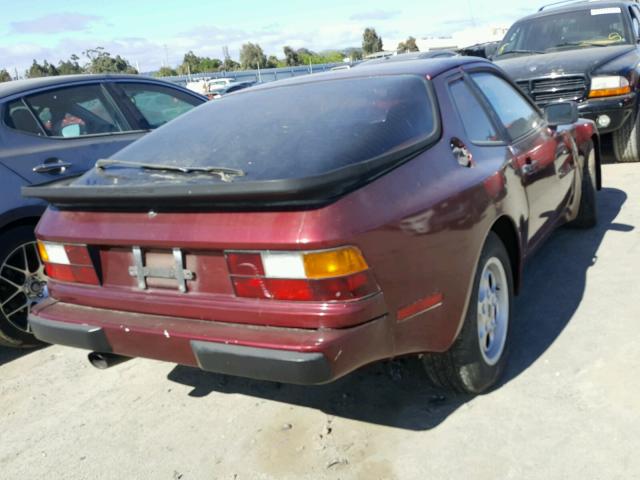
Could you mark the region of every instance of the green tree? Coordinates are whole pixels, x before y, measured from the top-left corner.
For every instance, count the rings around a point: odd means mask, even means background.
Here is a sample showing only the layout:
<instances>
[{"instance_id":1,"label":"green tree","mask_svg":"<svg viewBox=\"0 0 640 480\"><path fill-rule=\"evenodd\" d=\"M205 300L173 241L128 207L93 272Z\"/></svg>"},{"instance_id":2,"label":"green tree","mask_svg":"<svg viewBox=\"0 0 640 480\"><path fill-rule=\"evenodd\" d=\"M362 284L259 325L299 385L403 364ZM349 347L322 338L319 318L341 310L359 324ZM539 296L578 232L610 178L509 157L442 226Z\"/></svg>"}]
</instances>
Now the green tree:
<instances>
[{"instance_id":1,"label":"green tree","mask_svg":"<svg viewBox=\"0 0 640 480\"><path fill-rule=\"evenodd\" d=\"M127 60L118 55L112 57L110 53L105 51L103 47L98 47L84 51L83 54L87 58L89 62L85 69L90 73L130 73L137 74L138 72Z\"/></svg>"},{"instance_id":2,"label":"green tree","mask_svg":"<svg viewBox=\"0 0 640 480\"><path fill-rule=\"evenodd\" d=\"M34 59L32 64L26 72L26 76L29 78L34 78L51 76L55 76L59 74L55 66L48 63L45 59L41 65Z\"/></svg>"},{"instance_id":3,"label":"green tree","mask_svg":"<svg viewBox=\"0 0 640 480\"><path fill-rule=\"evenodd\" d=\"M79 58L77 55L73 54L68 60L64 61L59 61L57 69L60 75L77 74L83 73L84 71L83 67L79 65L78 60L79 62Z\"/></svg>"},{"instance_id":4,"label":"green tree","mask_svg":"<svg viewBox=\"0 0 640 480\"><path fill-rule=\"evenodd\" d=\"M363 33L362 48L364 55L369 55L378 52L382 51L383 45L382 38L378 36L377 31L373 28L366 28Z\"/></svg>"},{"instance_id":5,"label":"green tree","mask_svg":"<svg viewBox=\"0 0 640 480\"><path fill-rule=\"evenodd\" d=\"M3 82L11 81L12 79L11 75L10 75L6 69L0 69L0 83Z\"/></svg>"},{"instance_id":6,"label":"green tree","mask_svg":"<svg viewBox=\"0 0 640 480\"><path fill-rule=\"evenodd\" d=\"M170 67L166 66L163 66L156 72L154 74L155 77L159 77L174 76L178 75L178 72L174 69Z\"/></svg>"},{"instance_id":7,"label":"green tree","mask_svg":"<svg viewBox=\"0 0 640 480\"><path fill-rule=\"evenodd\" d=\"M280 66L286 66L274 55L270 55L267 59L266 64L266 68L276 68Z\"/></svg>"},{"instance_id":8,"label":"green tree","mask_svg":"<svg viewBox=\"0 0 640 480\"><path fill-rule=\"evenodd\" d=\"M219 71L234 71L240 69L241 65L237 62L236 62L229 57L224 59L224 63L220 66Z\"/></svg>"},{"instance_id":9,"label":"green tree","mask_svg":"<svg viewBox=\"0 0 640 480\"><path fill-rule=\"evenodd\" d=\"M242 45L240 53L240 63L243 69L249 69L264 68L266 65L267 59L262 49L258 43L254 44L250 42Z\"/></svg>"},{"instance_id":10,"label":"green tree","mask_svg":"<svg viewBox=\"0 0 640 480\"><path fill-rule=\"evenodd\" d=\"M300 62L298 54L293 48L289 46L284 46L283 49L285 57L285 62L286 66L296 66L300 64Z\"/></svg>"},{"instance_id":11,"label":"green tree","mask_svg":"<svg viewBox=\"0 0 640 480\"><path fill-rule=\"evenodd\" d=\"M406 41L398 43L397 50L398 53L416 52L420 51L416 43L416 39L414 37L410 36L411 37L408 37Z\"/></svg>"},{"instance_id":12,"label":"green tree","mask_svg":"<svg viewBox=\"0 0 640 480\"><path fill-rule=\"evenodd\" d=\"M223 63L222 61L216 58L202 57L197 56L193 51L189 51L184 55L182 64L177 69L180 74L190 74L212 72L219 70Z\"/></svg>"}]
</instances>

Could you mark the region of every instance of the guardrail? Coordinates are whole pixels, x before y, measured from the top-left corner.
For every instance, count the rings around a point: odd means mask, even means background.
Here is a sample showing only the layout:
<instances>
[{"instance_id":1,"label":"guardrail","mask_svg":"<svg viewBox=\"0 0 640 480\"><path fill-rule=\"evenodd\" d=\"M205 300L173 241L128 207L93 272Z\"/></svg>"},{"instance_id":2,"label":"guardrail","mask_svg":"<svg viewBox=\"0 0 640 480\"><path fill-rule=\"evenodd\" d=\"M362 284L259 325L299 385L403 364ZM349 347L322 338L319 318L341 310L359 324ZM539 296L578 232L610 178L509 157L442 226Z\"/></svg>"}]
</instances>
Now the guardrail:
<instances>
[{"instance_id":1,"label":"guardrail","mask_svg":"<svg viewBox=\"0 0 640 480\"><path fill-rule=\"evenodd\" d=\"M209 78L213 79L220 78L231 78L237 81L246 81L269 82L287 78L321 72L329 71L334 67L346 65L344 62L338 63L316 64L255 70L221 71L186 75L159 77L165 80L185 86L187 82L196 81L201 78Z\"/></svg>"}]
</instances>

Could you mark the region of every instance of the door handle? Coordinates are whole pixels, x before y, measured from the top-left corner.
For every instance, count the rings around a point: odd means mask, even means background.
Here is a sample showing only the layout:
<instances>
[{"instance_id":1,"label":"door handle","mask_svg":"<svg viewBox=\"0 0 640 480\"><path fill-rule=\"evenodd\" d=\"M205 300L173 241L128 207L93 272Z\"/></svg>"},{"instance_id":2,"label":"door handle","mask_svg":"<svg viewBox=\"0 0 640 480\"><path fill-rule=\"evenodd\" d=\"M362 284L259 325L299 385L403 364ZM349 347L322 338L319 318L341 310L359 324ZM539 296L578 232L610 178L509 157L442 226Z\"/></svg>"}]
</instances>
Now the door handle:
<instances>
[{"instance_id":1,"label":"door handle","mask_svg":"<svg viewBox=\"0 0 640 480\"><path fill-rule=\"evenodd\" d=\"M450 140L450 147L454 156L460 165L464 167L471 168L474 164L473 160L473 156L464 143L459 139L459 138L455 137Z\"/></svg>"},{"instance_id":2,"label":"door handle","mask_svg":"<svg viewBox=\"0 0 640 480\"><path fill-rule=\"evenodd\" d=\"M527 158L524 165L522 166L521 171L523 175L529 175L533 173L537 170L537 166L538 162L537 161L533 161L529 158Z\"/></svg>"},{"instance_id":3,"label":"door handle","mask_svg":"<svg viewBox=\"0 0 640 480\"><path fill-rule=\"evenodd\" d=\"M33 167L32 171L36 173L63 173L74 164L63 161L59 159L47 159L41 164Z\"/></svg>"}]
</instances>

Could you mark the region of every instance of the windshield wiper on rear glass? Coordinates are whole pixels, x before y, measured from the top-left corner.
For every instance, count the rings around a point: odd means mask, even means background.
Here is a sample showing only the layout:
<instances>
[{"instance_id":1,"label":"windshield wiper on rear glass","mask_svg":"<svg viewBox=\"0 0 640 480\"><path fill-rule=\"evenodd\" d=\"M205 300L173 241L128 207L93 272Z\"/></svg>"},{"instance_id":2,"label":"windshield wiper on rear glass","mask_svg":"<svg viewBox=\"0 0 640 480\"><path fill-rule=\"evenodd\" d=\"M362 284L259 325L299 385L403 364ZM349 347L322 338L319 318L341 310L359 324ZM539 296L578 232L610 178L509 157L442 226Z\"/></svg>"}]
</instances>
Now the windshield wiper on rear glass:
<instances>
[{"instance_id":1,"label":"windshield wiper on rear glass","mask_svg":"<svg viewBox=\"0 0 640 480\"><path fill-rule=\"evenodd\" d=\"M99 159L95 165L96 169L103 170L109 166L118 166L138 168L142 169L166 171L183 173L187 174L192 173L202 173L218 175L222 181L227 182L233 181L233 177L244 176L245 172L239 169L215 166L182 166L136 162L113 159Z\"/></svg>"}]
</instances>

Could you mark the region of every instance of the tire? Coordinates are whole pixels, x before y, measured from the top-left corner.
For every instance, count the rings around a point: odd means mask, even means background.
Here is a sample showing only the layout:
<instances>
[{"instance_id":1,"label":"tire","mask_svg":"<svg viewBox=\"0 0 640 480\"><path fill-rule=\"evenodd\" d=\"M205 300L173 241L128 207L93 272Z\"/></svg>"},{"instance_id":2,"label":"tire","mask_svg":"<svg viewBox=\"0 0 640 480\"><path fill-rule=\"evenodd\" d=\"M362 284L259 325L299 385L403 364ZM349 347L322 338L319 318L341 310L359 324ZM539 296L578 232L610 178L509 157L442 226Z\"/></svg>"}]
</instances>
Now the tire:
<instances>
[{"instance_id":1,"label":"tire","mask_svg":"<svg viewBox=\"0 0 640 480\"><path fill-rule=\"evenodd\" d=\"M581 196L579 208L577 216L569 225L575 228L593 228L597 223L597 167L595 151L592 141L590 142L585 156L585 160L581 184Z\"/></svg>"},{"instance_id":2,"label":"tire","mask_svg":"<svg viewBox=\"0 0 640 480\"><path fill-rule=\"evenodd\" d=\"M640 107L635 116L630 116L620 128L613 133L613 147L616 161L621 163L636 162L640 161Z\"/></svg>"},{"instance_id":3,"label":"tire","mask_svg":"<svg viewBox=\"0 0 640 480\"><path fill-rule=\"evenodd\" d=\"M32 306L47 297L48 292L44 278L44 270L38 256L35 244L33 226L20 226L0 234L0 345L12 347L25 348L38 346L43 344L33 336L27 321L28 314Z\"/></svg>"},{"instance_id":4,"label":"tire","mask_svg":"<svg viewBox=\"0 0 640 480\"><path fill-rule=\"evenodd\" d=\"M485 392L496 384L504 370L508 357L511 332L510 323L512 316L513 294L513 277L511 265L505 246L497 235L491 232L487 238L479 260L467 313L460 334L451 348L446 353L429 353L422 356L423 363L429 378L435 385L451 391L470 394L479 394ZM492 284L488 281L489 277L494 279ZM493 333L487 333L491 328Z\"/></svg>"}]
</instances>

